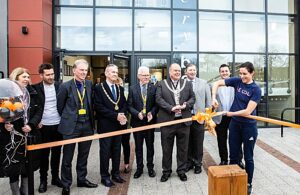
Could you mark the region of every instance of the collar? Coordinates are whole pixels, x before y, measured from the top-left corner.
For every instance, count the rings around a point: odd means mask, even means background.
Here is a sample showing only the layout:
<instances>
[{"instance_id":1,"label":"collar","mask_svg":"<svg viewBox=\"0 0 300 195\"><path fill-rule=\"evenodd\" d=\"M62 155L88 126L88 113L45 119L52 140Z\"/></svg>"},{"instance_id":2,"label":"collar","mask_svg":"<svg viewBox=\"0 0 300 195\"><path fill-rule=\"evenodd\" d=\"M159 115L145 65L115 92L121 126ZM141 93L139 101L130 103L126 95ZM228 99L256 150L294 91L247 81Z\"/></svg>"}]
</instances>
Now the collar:
<instances>
[{"instance_id":1,"label":"collar","mask_svg":"<svg viewBox=\"0 0 300 195\"><path fill-rule=\"evenodd\" d=\"M117 85L114 83L112 83L107 80L106 81L106 82L111 89L111 85Z\"/></svg>"}]
</instances>

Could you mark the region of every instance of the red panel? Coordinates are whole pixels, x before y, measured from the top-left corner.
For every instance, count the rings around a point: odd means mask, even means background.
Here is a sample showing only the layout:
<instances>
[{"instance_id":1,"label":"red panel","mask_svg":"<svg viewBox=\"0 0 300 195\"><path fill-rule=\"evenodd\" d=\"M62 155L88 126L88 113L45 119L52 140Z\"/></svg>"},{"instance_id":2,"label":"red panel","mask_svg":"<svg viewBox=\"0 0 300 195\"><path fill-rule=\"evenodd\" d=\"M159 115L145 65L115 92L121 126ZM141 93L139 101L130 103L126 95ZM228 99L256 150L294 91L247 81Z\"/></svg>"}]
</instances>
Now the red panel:
<instances>
[{"instance_id":1,"label":"red panel","mask_svg":"<svg viewBox=\"0 0 300 195\"><path fill-rule=\"evenodd\" d=\"M43 52L43 63L52 63L52 51L44 49Z\"/></svg>"},{"instance_id":2,"label":"red panel","mask_svg":"<svg viewBox=\"0 0 300 195\"><path fill-rule=\"evenodd\" d=\"M17 67L24 67L28 69L29 69L31 74L37 74L38 71L37 68L42 62L43 60L43 49L41 48L9 48L9 60L10 64L9 69L10 73L12 70L13 69Z\"/></svg>"},{"instance_id":3,"label":"red panel","mask_svg":"<svg viewBox=\"0 0 300 195\"><path fill-rule=\"evenodd\" d=\"M43 47L47 49L52 50L52 27L46 23L43 23Z\"/></svg>"},{"instance_id":4,"label":"red panel","mask_svg":"<svg viewBox=\"0 0 300 195\"><path fill-rule=\"evenodd\" d=\"M43 21L47 23L52 26L52 0L43 0L42 8L43 10Z\"/></svg>"},{"instance_id":5,"label":"red panel","mask_svg":"<svg viewBox=\"0 0 300 195\"><path fill-rule=\"evenodd\" d=\"M9 47L42 47L44 46L43 39L43 22L22 21L10 21L9 24ZM27 26L28 30L28 34L23 34L22 31L22 26Z\"/></svg>"},{"instance_id":6,"label":"red panel","mask_svg":"<svg viewBox=\"0 0 300 195\"><path fill-rule=\"evenodd\" d=\"M43 0L9 0L8 3L8 19L11 20L39 20L39 21L43 20L42 10L43 12L42 6Z\"/></svg>"}]
</instances>

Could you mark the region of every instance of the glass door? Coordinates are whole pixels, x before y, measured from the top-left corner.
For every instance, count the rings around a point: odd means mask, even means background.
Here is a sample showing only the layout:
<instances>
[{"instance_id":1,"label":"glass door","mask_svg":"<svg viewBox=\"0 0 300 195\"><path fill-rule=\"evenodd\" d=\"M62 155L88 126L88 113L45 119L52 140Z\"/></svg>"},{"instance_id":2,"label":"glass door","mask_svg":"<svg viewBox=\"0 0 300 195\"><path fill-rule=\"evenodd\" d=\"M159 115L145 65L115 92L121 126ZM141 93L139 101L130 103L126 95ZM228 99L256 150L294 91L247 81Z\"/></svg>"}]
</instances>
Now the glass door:
<instances>
[{"instance_id":1,"label":"glass door","mask_svg":"<svg viewBox=\"0 0 300 195\"><path fill-rule=\"evenodd\" d=\"M130 61L130 56L123 54L116 54L112 53L110 62L118 66L118 75L123 81L124 92L126 97L127 97L129 89L130 81L129 77L130 69L130 65L131 59Z\"/></svg>"},{"instance_id":2,"label":"glass door","mask_svg":"<svg viewBox=\"0 0 300 195\"><path fill-rule=\"evenodd\" d=\"M160 81L167 78L168 76L168 68L170 64L170 57L168 56L137 56L136 59L137 69L141 66L145 66L149 67L151 76L151 81L154 85L158 81Z\"/></svg>"}]
</instances>

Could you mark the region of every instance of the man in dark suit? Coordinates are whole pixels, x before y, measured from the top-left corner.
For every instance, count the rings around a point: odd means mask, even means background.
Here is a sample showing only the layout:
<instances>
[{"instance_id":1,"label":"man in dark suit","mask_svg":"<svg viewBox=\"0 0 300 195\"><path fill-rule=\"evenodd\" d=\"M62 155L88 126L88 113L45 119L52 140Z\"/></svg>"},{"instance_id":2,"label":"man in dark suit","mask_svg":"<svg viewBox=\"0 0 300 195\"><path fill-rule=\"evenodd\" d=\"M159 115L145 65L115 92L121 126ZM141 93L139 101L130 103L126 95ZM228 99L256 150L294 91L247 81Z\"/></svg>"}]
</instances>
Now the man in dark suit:
<instances>
[{"instance_id":1,"label":"man in dark suit","mask_svg":"<svg viewBox=\"0 0 300 195\"><path fill-rule=\"evenodd\" d=\"M158 117L158 122L163 122L170 121L178 119L191 117L191 110L195 102L195 96L193 91L192 84L186 80L181 80L181 67L175 63L170 65L169 70L170 78L159 82L157 86L156 98L156 102L159 108ZM186 169L187 156L188 152L189 134L191 122L188 122L180 124L174 125L161 128L161 141L163 153L163 158L162 163L163 167L163 174L160 181L163 182L167 181L171 174L172 170L172 153L173 149L174 139L176 136L177 154L177 169L176 171L181 181L186 181L187 177L185 173Z\"/></svg>"},{"instance_id":2,"label":"man in dark suit","mask_svg":"<svg viewBox=\"0 0 300 195\"><path fill-rule=\"evenodd\" d=\"M98 133L105 133L120 130L123 128L127 121L126 114L127 110L127 106L126 101L124 94L124 88L120 86L115 84L117 80L118 76L118 67L113 64L108 64L105 70L106 81L96 86L95 91L95 106L96 116L98 121L97 128ZM113 186L115 184L110 180L120 183L126 182L120 176L119 165L120 167L121 143L121 136L114 136L112 137L104 138L99 140L100 150L100 166L101 182L104 186L109 187ZM109 168L109 161L110 157L112 160L112 167L111 174L112 178L110 179Z\"/></svg>"},{"instance_id":3,"label":"man in dark suit","mask_svg":"<svg viewBox=\"0 0 300 195\"><path fill-rule=\"evenodd\" d=\"M86 79L88 71L88 63L85 59L80 59L75 61L73 69L74 78L62 84L58 92L57 103L57 108L61 118L58 130L63 136L63 139L69 139L92 135L94 134L93 127L93 115L92 92L92 82ZM77 171L77 187L84 187L93 188L98 186L86 179L87 173L87 161L92 140L78 143L78 151L76 171ZM74 153L75 144L69 144L63 146L63 156L61 170L61 178L63 186L62 194L70 194L70 187L72 183L72 161Z\"/></svg>"},{"instance_id":4,"label":"man in dark suit","mask_svg":"<svg viewBox=\"0 0 300 195\"><path fill-rule=\"evenodd\" d=\"M157 108L155 104L155 98L156 88L153 84L149 83L150 75L149 68L144 66L140 66L138 70L138 75L139 83L130 87L129 91L128 102L128 109L131 115L131 126L136 127L153 124L156 120ZM154 129L138 132L134 132L135 146L136 156L137 170L134 175L134 178L138 178L142 175L143 171L143 144L145 139L147 150L147 161L148 175L151 177L155 177L156 174L154 170L153 158L154 154Z\"/></svg>"},{"instance_id":5,"label":"man in dark suit","mask_svg":"<svg viewBox=\"0 0 300 195\"><path fill-rule=\"evenodd\" d=\"M42 109L43 113L42 119L38 126L40 129L42 139L42 143L62 140L62 136L57 130L58 126L60 122L60 116L57 110L57 97L56 95L59 88L59 84L54 81L54 72L53 65L47 63L39 65L39 73L42 80L41 82L33 86L36 90L40 98L42 107L39 109ZM40 185L38 190L41 194L47 191L47 174L49 167L49 156L51 150L51 163L52 185L55 185L59 187L63 187L61 181L59 177L59 169L61 150L61 146L56 147L48 148L43 149L41 154L40 169Z\"/></svg>"}]
</instances>

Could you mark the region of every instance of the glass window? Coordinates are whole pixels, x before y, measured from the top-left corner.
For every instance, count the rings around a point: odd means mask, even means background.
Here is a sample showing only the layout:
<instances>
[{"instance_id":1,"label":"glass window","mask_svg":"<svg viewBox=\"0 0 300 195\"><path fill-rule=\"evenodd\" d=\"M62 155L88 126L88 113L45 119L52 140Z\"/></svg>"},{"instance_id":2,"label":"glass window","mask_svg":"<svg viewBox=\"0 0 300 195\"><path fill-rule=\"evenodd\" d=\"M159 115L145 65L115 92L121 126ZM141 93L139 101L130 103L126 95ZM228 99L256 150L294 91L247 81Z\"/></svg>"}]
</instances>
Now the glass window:
<instances>
[{"instance_id":1,"label":"glass window","mask_svg":"<svg viewBox=\"0 0 300 195\"><path fill-rule=\"evenodd\" d=\"M55 5L93 5L93 0L55 0Z\"/></svg>"},{"instance_id":2,"label":"glass window","mask_svg":"<svg viewBox=\"0 0 300 195\"><path fill-rule=\"evenodd\" d=\"M294 25L294 18L292 17L293 18L286 16L269 16L268 21L268 47L269 53L293 53L295 50L295 44Z\"/></svg>"},{"instance_id":3,"label":"glass window","mask_svg":"<svg viewBox=\"0 0 300 195\"><path fill-rule=\"evenodd\" d=\"M173 50L176 51L196 51L197 49L197 34L196 25L197 27L196 20L196 12L192 11L174 11L173 14Z\"/></svg>"},{"instance_id":4,"label":"glass window","mask_svg":"<svg viewBox=\"0 0 300 195\"><path fill-rule=\"evenodd\" d=\"M236 14L235 17L235 50L239 52L265 52L265 19L264 15L242 14Z\"/></svg>"},{"instance_id":5,"label":"glass window","mask_svg":"<svg viewBox=\"0 0 300 195\"><path fill-rule=\"evenodd\" d=\"M57 37L57 46L63 49L84 51L89 50L93 50L93 9L89 8L57 8L56 17L56 24L58 36Z\"/></svg>"},{"instance_id":6,"label":"glass window","mask_svg":"<svg viewBox=\"0 0 300 195\"><path fill-rule=\"evenodd\" d=\"M199 0L199 9L205 9L222 10L232 10L232 0Z\"/></svg>"},{"instance_id":7,"label":"glass window","mask_svg":"<svg viewBox=\"0 0 300 195\"><path fill-rule=\"evenodd\" d=\"M262 90L262 97L266 93L265 90L266 81L264 72L265 66L265 55L260 55L242 54L236 54L235 57L234 75L237 76L239 76L239 65L243 63L248 61L252 63L254 63L253 64L255 68L255 75L254 79L261 88Z\"/></svg>"},{"instance_id":8,"label":"glass window","mask_svg":"<svg viewBox=\"0 0 300 195\"><path fill-rule=\"evenodd\" d=\"M132 6L132 0L96 0L96 5L99 6Z\"/></svg>"},{"instance_id":9,"label":"glass window","mask_svg":"<svg viewBox=\"0 0 300 195\"><path fill-rule=\"evenodd\" d=\"M265 10L265 6L264 1L266 0L235 0L235 10L242 11L247 11L264 12Z\"/></svg>"},{"instance_id":10,"label":"glass window","mask_svg":"<svg viewBox=\"0 0 300 195\"><path fill-rule=\"evenodd\" d=\"M166 8L170 8L170 0L135 0L135 7L149 7Z\"/></svg>"},{"instance_id":11,"label":"glass window","mask_svg":"<svg viewBox=\"0 0 300 195\"><path fill-rule=\"evenodd\" d=\"M268 0L268 12L277 13L288 13L293 14L295 11L295 6L294 4L295 0Z\"/></svg>"},{"instance_id":12,"label":"glass window","mask_svg":"<svg viewBox=\"0 0 300 195\"><path fill-rule=\"evenodd\" d=\"M280 114L283 109L289 107L295 107L295 99L296 95L295 88L295 57L286 55L269 55L268 60L268 88L269 96L268 94L269 104L269 116L274 117L281 118ZM294 111L289 111L285 113L284 118L288 120L294 121L295 117L294 115Z\"/></svg>"},{"instance_id":13,"label":"glass window","mask_svg":"<svg viewBox=\"0 0 300 195\"><path fill-rule=\"evenodd\" d=\"M171 38L170 11L158 10L136 10L135 15L135 37L134 35L135 41L135 51L171 51Z\"/></svg>"},{"instance_id":14,"label":"glass window","mask_svg":"<svg viewBox=\"0 0 300 195\"><path fill-rule=\"evenodd\" d=\"M96 9L96 50L101 51L113 50L117 51L126 50L132 50L132 11L125 9Z\"/></svg>"},{"instance_id":15,"label":"glass window","mask_svg":"<svg viewBox=\"0 0 300 195\"><path fill-rule=\"evenodd\" d=\"M232 52L232 15L227 13L217 13L199 12L199 50L202 51L213 51Z\"/></svg>"},{"instance_id":16,"label":"glass window","mask_svg":"<svg viewBox=\"0 0 300 195\"><path fill-rule=\"evenodd\" d=\"M173 0L173 8L177 8L192 9L197 9L196 6L196 0Z\"/></svg>"},{"instance_id":17,"label":"glass window","mask_svg":"<svg viewBox=\"0 0 300 195\"><path fill-rule=\"evenodd\" d=\"M181 66L182 70L183 72L187 64L191 63L197 65L197 54L195 53L174 53L173 56L172 63L177 63Z\"/></svg>"},{"instance_id":18,"label":"glass window","mask_svg":"<svg viewBox=\"0 0 300 195\"><path fill-rule=\"evenodd\" d=\"M219 66L222 64L228 64L230 67L232 64L232 55L230 54L199 54L199 78L201 78L207 80L209 84L210 83L214 82L216 80L220 79L219 72Z\"/></svg>"}]
</instances>

